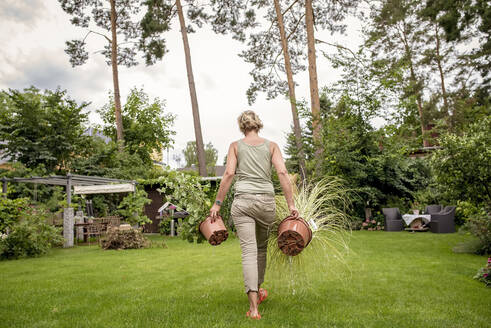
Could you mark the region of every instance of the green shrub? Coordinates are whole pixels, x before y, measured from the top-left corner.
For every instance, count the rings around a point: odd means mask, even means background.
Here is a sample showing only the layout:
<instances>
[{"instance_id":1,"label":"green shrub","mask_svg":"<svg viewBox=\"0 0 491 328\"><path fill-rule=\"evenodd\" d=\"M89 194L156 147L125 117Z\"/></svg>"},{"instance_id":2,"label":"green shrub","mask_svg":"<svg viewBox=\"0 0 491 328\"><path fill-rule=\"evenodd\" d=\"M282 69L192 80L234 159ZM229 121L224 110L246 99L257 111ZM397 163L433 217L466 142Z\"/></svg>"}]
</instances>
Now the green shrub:
<instances>
[{"instance_id":1,"label":"green shrub","mask_svg":"<svg viewBox=\"0 0 491 328\"><path fill-rule=\"evenodd\" d=\"M50 225L46 223L47 215L45 211L30 208L23 212L19 221L12 225L8 234L3 234L0 243L0 259L11 259L29 257L33 257L45 254L53 247L62 245L63 241L61 234L61 229Z\"/></svg>"},{"instance_id":2,"label":"green shrub","mask_svg":"<svg viewBox=\"0 0 491 328\"><path fill-rule=\"evenodd\" d=\"M12 228L13 225L18 222L23 213L27 210L29 202L30 201L26 198L11 199L4 197L0 197L0 233L3 233Z\"/></svg>"},{"instance_id":3,"label":"green shrub","mask_svg":"<svg viewBox=\"0 0 491 328\"><path fill-rule=\"evenodd\" d=\"M491 213L484 215L479 215L471 217L468 219L466 224L471 233L479 239L480 243L479 247L476 249L475 253L480 255L487 254L491 254Z\"/></svg>"},{"instance_id":4,"label":"green shrub","mask_svg":"<svg viewBox=\"0 0 491 328\"><path fill-rule=\"evenodd\" d=\"M410 208L410 200L406 198L389 195L387 198L387 201L385 206L380 206L383 208L399 208L399 209L402 214L404 213L408 213Z\"/></svg>"},{"instance_id":5,"label":"green shrub","mask_svg":"<svg viewBox=\"0 0 491 328\"><path fill-rule=\"evenodd\" d=\"M477 239L461 243L457 245L453 248L453 251L459 253L473 253L481 255L487 254L491 254L491 211L482 209L478 213L468 217L465 223L458 232L468 232L477 237Z\"/></svg>"},{"instance_id":6,"label":"green shrub","mask_svg":"<svg viewBox=\"0 0 491 328\"><path fill-rule=\"evenodd\" d=\"M455 219L456 224L462 225L462 224L466 223L467 220L472 217L481 215L485 215L485 210L471 202L467 201L457 201L457 203Z\"/></svg>"},{"instance_id":7,"label":"green shrub","mask_svg":"<svg viewBox=\"0 0 491 328\"><path fill-rule=\"evenodd\" d=\"M159 226L159 231L161 235L169 235L171 231L170 226L171 228L171 219L169 218L164 218L160 221Z\"/></svg>"},{"instance_id":8,"label":"green shrub","mask_svg":"<svg viewBox=\"0 0 491 328\"><path fill-rule=\"evenodd\" d=\"M374 231L377 230L384 230L384 226L385 218L383 214L379 211L376 211L370 219L366 219L361 225L361 229L364 230Z\"/></svg>"},{"instance_id":9,"label":"green shrub","mask_svg":"<svg viewBox=\"0 0 491 328\"><path fill-rule=\"evenodd\" d=\"M462 135L446 134L442 136L440 140L441 148L433 154L431 161L436 182L445 190L449 199L467 200L475 204L487 203L491 202L491 167L491 135L489 132L491 129L491 117L487 117L470 125L468 131Z\"/></svg>"},{"instance_id":10,"label":"green shrub","mask_svg":"<svg viewBox=\"0 0 491 328\"><path fill-rule=\"evenodd\" d=\"M486 266L480 269L479 269L478 273L474 276L474 279L476 279L484 283L487 287L491 287L491 257L489 257Z\"/></svg>"},{"instance_id":11,"label":"green shrub","mask_svg":"<svg viewBox=\"0 0 491 328\"><path fill-rule=\"evenodd\" d=\"M148 184L155 184L161 186L158 190L163 196L164 203L168 201L176 205L179 210L186 210L190 215L183 220L179 220L178 233L181 238L190 242L202 242L204 238L199 231L199 224L207 218L212 202L210 198L210 186L209 182L205 183L201 182L201 177L192 175L182 172L172 171L168 171L165 176L150 180L144 181Z\"/></svg>"},{"instance_id":12,"label":"green shrub","mask_svg":"<svg viewBox=\"0 0 491 328\"><path fill-rule=\"evenodd\" d=\"M146 223L151 223L151 221L144 213L144 206L152 201L147 197L147 193L142 189L138 189L133 193L129 193L122 201L118 207L118 213L123 216L125 221L132 225L138 224L142 225Z\"/></svg>"}]
</instances>

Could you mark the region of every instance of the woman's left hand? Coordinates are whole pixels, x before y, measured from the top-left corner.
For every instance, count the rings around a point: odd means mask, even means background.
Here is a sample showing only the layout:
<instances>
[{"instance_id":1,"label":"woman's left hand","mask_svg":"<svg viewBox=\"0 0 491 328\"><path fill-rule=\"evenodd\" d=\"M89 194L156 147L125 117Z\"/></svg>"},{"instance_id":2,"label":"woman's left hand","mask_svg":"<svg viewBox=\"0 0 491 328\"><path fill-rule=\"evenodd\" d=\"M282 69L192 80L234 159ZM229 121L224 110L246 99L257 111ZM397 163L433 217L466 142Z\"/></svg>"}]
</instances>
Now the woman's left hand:
<instances>
[{"instance_id":1,"label":"woman's left hand","mask_svg":"<svg viewBox=\"0 0 491 328\"><path fill-rule=\"evenodd\" d=\"M220 206L216 204L214 204L210 210L210 215L212 224L218 218L219 214Z\"/></svg>"}]
</instances>

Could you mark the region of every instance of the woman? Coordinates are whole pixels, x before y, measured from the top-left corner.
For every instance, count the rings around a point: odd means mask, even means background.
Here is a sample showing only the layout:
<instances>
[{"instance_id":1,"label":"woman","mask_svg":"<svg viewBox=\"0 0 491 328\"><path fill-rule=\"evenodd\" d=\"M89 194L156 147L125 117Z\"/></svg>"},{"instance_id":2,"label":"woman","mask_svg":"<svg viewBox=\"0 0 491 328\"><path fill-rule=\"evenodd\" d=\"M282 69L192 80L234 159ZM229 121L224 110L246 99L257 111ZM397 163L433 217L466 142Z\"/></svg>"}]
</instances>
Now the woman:
<instances>
[{"instance_id":1,"label":"woman","mask_svg":"<svg viewBox=\"0 0 491 328\"><path fill-rule=\"evenodd\" d=\"M228 151L226 169L217 194L215 203L210 211L213 222L218 214L221 205L231 185L233 178L237 176L235 187L235 195L231 210L231 216L235 225L241 248L245 290L248 295L250 306L247 316L254 319L261 319L257 306L267 297L267 291L259 287L264 281L266 262L268 232L275 219L275 205L274 190L271 178L272 164L275 168L289 208L293 215L298 214L293 201L292 188L280 149L277 144L260 137L258 133L264 125L254 111L244 111L238 118L239 128L246 137L231 144Z\"/></svg>"}]
</instances>

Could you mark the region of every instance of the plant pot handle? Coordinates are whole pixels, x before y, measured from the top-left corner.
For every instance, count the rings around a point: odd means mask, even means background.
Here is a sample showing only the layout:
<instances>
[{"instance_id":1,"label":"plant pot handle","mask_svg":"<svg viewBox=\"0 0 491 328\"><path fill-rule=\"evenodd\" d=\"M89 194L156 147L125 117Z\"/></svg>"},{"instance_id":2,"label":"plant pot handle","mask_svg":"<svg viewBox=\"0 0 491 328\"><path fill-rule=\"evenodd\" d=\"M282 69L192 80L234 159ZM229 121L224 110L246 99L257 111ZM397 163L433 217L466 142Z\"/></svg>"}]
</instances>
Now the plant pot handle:
<instances>
[{"instance_id":1,"label":"plant pot handle","mask_svg":"<svg viewBox=\"0 0 491 328\"><path fill-rule=\"evenodd\" d=\"M290 216L293 219L297 219L301 216L299 216L299 212L296 210L292 210Z\"/></svg>"},{"instance_id":2,"label":"plant pot handle","mask_svg":"<svg viewBox=\"0 0 491 328\"><path fill-rule=\"evenodd\" d=\"M221 216L218 214L217 215L215 218L215 221L221 219L219 220L223 220ZM208 215L205 220L205 221L209 219L212 220L213 220L213 217L210 215Z\"/></svg>"}]
</instances>

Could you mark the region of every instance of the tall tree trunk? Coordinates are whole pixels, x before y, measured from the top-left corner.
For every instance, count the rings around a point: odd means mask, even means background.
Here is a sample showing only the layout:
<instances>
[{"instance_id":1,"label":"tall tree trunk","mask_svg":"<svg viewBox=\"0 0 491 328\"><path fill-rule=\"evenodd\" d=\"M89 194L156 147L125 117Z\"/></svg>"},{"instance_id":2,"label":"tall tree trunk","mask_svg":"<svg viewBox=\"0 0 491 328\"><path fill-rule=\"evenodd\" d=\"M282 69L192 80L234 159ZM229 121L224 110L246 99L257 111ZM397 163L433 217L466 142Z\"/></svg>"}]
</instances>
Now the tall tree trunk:
<instances>
[{"instance_id":1,"label":"tall tree trunk","mask_svg":"<svg viewBox=\"0 0 491 328\"><path fill-rule=\"evenodd\" d=\"M289 95L293 120L295 140L298 151L298 156L300 176L304 183L306 179L305 162L305 158L298 114L296 103L295 86L293 79L293 75L291 67L288 44L288 39L287 41L283 20L283 16L280 5L279 0L274 0L274 2L277 18L281 39L285 65L285 69L287 76L289 91Z\"/></svg>"},{"instance_id":2,"label":"tall tree trunk","mask_svg":"<svg viewBox=\"0 0 491 328\"><path fill-rule=\"evenodd\" d=\"M117 45L116 22L117 16L116 18L115 0L110 0L111 10L111 31L112 35L111 42L111 62L113 77L114 95L115 109L116 127L118 146L121 151L124 145L123 126L121 111L121 105L119 85L118 69L117 54Z\"/></svg>"},{"instance_id":3,"label":"tall tree trunk","mask_svg":"<svg viewBox=\"0 0 491 328\"><path fill-rule=\"evenodd\" d=\"M425 124L424 120L422 102L421 95L420 91L416 89L417 85L417 81L416 76L413 65L412 54L407 38L405 29L403 29L402 36L402 40L406 53L409 62L410 74L410 80L413 85L414 90L413 91L416 97L418 110L420 120L421 134L422 132L423 147L429 146L429 142L425 136Z\"/></svg>"},{"instance_id":4,"label":"tall tree trunk","mask_svg":"<svg viewBox=\"0 0 491 328\"><path fill-rule=\"evenodd\" d=\"M316 153L318 156L322 152L320 136L321 127L320 116L320 103L318 87L318 83L316 65L316 53L315 49L314 26L314 21L312 4L312 0L305 0L305 14L307 34L308 54L308 61L309 65L308 69L309 73L310 93L311 97L311 108L313 119L313 135L314 141L317 147Z\"/></svg>"},{"instance_id":5,"label":"tall tree trunk","mask_svg":"<svg viewBox=\"0 0 491 328\"><path fill-rule=\"evenodd\" d=\"M196 144L196 148L198 161L199 173L202 176L207 176L204 147L201 129L198 104L193 73L192 68L190 51L185 22L182 8L180 0L176 0L176 5L179 18L180 26L183 42L189 88L191 100L193 116Z\"/></svg>"},{"instance_id":6,"label":"tall tree trunk","mask_svg":"<svg viewBox=\"0 0 491 328\"><path fill-rule=\"evenodd\" d=\"M436 60L438 68L440 75L441 83L442 95L444 103L444 108L446 112L448 119L448 123L451 128L452 122L452 118L451 120L450 115L448 112L449 109L448 104L448 99L445 84L443 68L441 63L442 59L440 55L440 39L438 31L438 26L439 25L435 24L436 49Z\"/></svg>"},{"instance_id":7,"label":"tall tree trunk","mask_svg":"<svg viewBox=\"0 0 491 328\"><path fill-rule=\"evenodd\" d=\"M419 91L416 91L416 95L418 111L420 119L421 133L422 131L423 146L425 147L429 146L429 143L425 136L425 126L423 112L422 104L421 95ZM411 76L410 78L414 88L416 88L417 82L412 62L412 60L410 60L410 72Z\"/></svg>"}]
</instances>

